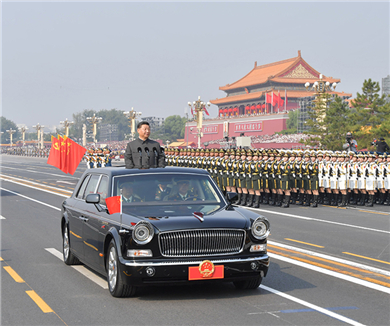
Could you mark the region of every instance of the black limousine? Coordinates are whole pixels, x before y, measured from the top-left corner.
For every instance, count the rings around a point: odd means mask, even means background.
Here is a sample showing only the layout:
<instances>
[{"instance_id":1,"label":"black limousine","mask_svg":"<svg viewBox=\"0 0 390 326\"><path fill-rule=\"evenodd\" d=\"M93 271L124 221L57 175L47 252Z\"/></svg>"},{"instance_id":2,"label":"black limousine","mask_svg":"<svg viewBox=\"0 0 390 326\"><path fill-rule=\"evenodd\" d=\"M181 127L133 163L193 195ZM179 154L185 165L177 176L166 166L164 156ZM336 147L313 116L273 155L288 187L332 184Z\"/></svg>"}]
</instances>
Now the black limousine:
<instances>
[{"instance_id":1,"label":"black limousine","mask_svg":"<svg viewBox=\"0 0 390 326\"><path fill-rule=\"evenodd\" d=\"M225 198L208 173L203 170L184 168L130 169L110 167L86 170L80 179L71 196L63 202L61 213L61 230L63 241L63 256L65 264L69 265L83 263L107 278L109 291L115 297L133 296L139 286L187 282L209 282L218 281L233 282L238 289L256 289L268 272L267 238L271 227L266 218L252 211L231 205L236 199L234 193L228 193Z\"/></svg>"}]
</instances>

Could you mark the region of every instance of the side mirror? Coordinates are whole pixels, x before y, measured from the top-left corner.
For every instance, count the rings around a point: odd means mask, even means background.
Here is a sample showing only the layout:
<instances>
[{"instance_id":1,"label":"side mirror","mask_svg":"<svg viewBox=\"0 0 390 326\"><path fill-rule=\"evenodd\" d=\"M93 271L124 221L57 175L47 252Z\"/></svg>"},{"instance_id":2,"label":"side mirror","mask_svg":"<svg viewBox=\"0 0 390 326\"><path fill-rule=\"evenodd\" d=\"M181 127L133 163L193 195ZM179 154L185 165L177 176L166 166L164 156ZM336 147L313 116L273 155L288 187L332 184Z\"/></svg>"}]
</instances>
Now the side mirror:
<instances>
[{"instance_id":1,"label":"side mirror","mask_svg":"<svg viewBox=\"0 0 390 326\"><path fill-rule=\"evenodd\" d=\"M99 204L100 202L100 194L91 194L87 195L86 199L86 203L95 204Z\"/></svg>"},{"instance_id":2,"label":"side mirror","mask_svg":"<svg viewBox=\"0 0 390 326\"><path fill-rule=\"evenodd\" d=\"M227 192L226 197L229 203L231 204L236 201L237 201L238 197L238 194L234 192Z\"/></svg>"}]
</instances>

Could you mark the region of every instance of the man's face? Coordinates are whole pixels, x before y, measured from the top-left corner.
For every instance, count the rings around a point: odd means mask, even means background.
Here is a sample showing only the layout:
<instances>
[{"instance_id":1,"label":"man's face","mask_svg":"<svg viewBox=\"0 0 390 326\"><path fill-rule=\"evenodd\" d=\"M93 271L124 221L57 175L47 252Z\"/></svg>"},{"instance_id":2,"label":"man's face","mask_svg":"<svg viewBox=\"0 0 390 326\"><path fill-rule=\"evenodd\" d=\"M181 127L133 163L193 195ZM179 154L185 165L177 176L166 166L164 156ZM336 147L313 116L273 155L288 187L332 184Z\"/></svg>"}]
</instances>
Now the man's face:
<instances>
[{"instance_id":1,"label":"man's face","mask_svg":"<svg viewBox=\"0 0 390 326\"><path fill-rule=\"evenodd\" d=\"M131 197L133 193L133 189L132 186L128 185L125 185L122 189L122 193L124 197L129 198Z\"/></svg>"},{"instance_id":2,"label":"man's face","mask_svg":"<svg viewBox=\"0 0 390 326\"><path fill-rule=\"evenodd\" d=\"M150 127L147 125L145 124L141 126L137 130L140 139L145 140L149 138L150 134Z\"/></svg>"},{"instance_id":3,"label":"man's face","mask_svg":"<svg viewBox=\"0 0 390 326\"><path fill-rule=\"evenodd\" d=\"M187 181L183 182L180 182L179 185L179 192L181 195L185 195L188 191L189 187L189 182L185 182Z\"/></svg>"}]
</instances>

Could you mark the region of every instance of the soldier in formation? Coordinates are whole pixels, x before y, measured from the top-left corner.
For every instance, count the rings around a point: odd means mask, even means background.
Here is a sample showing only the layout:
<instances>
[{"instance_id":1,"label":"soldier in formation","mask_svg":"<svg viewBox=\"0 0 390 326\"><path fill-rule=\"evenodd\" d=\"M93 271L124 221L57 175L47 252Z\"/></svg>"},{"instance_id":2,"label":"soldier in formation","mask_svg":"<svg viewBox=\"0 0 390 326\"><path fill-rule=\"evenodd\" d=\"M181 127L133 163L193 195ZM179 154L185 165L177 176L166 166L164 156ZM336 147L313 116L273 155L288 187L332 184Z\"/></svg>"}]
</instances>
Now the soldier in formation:
<instances>
[{"instance_id":1,"label":"soldier in formation","mask_svg":"<svg viewBox=\"0 0 390 326\"><path fill-rule=\"evenodd\" d=\"M88 169L92 168L96 168L107 167L111 166L112 156L113 156L110 149L106 148L102 149L103 148L94 148L96 149L91 148L86 152L83 159L86 164Z\"/></svg>"},{"instance_id":2,"label":"soldier in formation","mask_svg":"<svg viewBox=\"0 0 390 326\"><path fill-rule=\"evenodd\" d=\"M366 152L310 151L283 151L272 149L173 149L167 148L165 158L167 166L173 166L205 169L209 172L214 181L223 192L237 192L238 198L235 204L243 206L258 208L261 204L287 208L291 205L302 205L315 208L320 204L344 207L348 205L372 206L375 204L390 205L390 154L385 153L381 155Z\"/></svg>"}]
</instances>

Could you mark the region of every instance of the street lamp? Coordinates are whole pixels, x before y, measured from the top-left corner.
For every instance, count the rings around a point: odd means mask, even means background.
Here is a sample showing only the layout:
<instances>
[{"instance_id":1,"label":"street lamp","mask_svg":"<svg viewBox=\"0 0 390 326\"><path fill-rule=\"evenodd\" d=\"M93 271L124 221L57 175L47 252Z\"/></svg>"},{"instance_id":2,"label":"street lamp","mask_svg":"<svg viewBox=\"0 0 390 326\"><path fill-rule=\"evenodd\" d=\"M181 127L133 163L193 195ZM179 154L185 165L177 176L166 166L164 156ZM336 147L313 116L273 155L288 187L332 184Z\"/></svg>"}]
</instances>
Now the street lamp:
<instances>
[{"instance_id":1,"label":"street lamp","mask_svg":"<svg viewBox=\"0 0 390 326\"><path fill-rule=\"evenodd\" d=\"M96 144L97 125L102 119L101 117L96 117L94 113L93 117L89 117L85 118L93 125L93 135L94 143Z\"/></svg>"},{"instance_id":2,"label":"street lamp","mask_svg":"<svg viewBox=\"0 0 390 326\"><path fill-rule=\"evenodd\" d=\"M71 125L75 122L71 121L68 121L67 117L65 121L60 121L60 124L63 124L65 129L65 136L68 137L69 135L69 129L70 125Z\"/></svg>"},{"instance_id":3,"label":"street lamp","mask_svg":"<svg viewBox=\"0 0 390 326\"><path fill-rule=\"evenodd\" d=\"M326 82L323 80L323 76L321 73L318 81L314 82L312 86L310 88L310 83L308 82L306 82L304 86L305 86L308 91L314 90L316 92L316 96L319 97L323 96L323 94L324 94L333 90L335 90L337 84L335 81L331 86L330 83L331 82L327 81Z\"/></svg>"},{"instance_id":4,"label":"street lamp","mask_svg":"<svg viewBox=\"0 0 390 326\"><path fill-rule=\"evenodd\" d=\"M326 112L321 110L325 110L326 110L327 104L329 100L329 96L328 92L332 92L332 87L334 91L338 83L334 82L331 86L329 81L325 81L323 80L323 76L321 73L319 76L319 80L314 82L312 86L311 86L309 82L307 82L303 85L306 87L307 91L315 91L315 98L314 102L316 103L316 107L317 111L321 111L320 116L317 117L317 123L319 120L323 121L326 115Z\"/></svg>"},{"instance_id":5,"label":"street lamp","mask_svg":"<svg viewBox=\"0 0 390 326\"><path fill-rule=\"evenodd\" d=\"M11 148L13 144L12 141L12 136L14 132L15 134L16 130L14 130L11 128L8 130L5 131L8 132L10 135L10 146Z\"/></svg>"},{"instance_id":6,"label":"street lamp","mask_svg":"<svg viewBox=\"0 0 390 326\"><path fill-rule=\"evenodd\" d=\"M28 129L26 126L22 126L24 127L20 127L19 129L22 134L23 147L25 147L25 134Z\"/></svg>"},{"instance_id":7,"label":"street lamp","mask_svg":"<svg viewBox=\"0 0 390 326\"><path fill-rule=\"evenodd\" d=\"M43 131L44 125L40 125L38 122L37 125L33 126L37 131L37 148L41 147L39 145L40 138L42 136L43 138Z\"/></svg>"},{"instance_id":8,"label":"street lamp","mask_svg":"<svg viewBox=\"0 0 390 326\"><path fill-rule=\"evenodd\" d=\"M135 137L136 128L135 127L135 123L136 119L142 115L142 112L136 112L132 107L131 111L123 112L123 113L128 119L130 123L129 125L131 129L131 140L133 141Z\"/></svg>"},{"instance_id":9,"label":"street lamp","mask_svg":"<svg viewBox=\"0 0 390 326\"><path fill-rule=\"evenodd\" d=\"M192 109L190 110L195 110L195 115L197 123L197 130L198 144L198 148L200 148L201 140L201 138L203 135L202 131L201 133L202 128L203 116L203 112L206 111L206 106L210 108L210 102L207 103L207 104L201 101L200 96L198 96L198 100L193 102L194 103L188 102L188 106Z\"/></svg>"}]
</instances>

